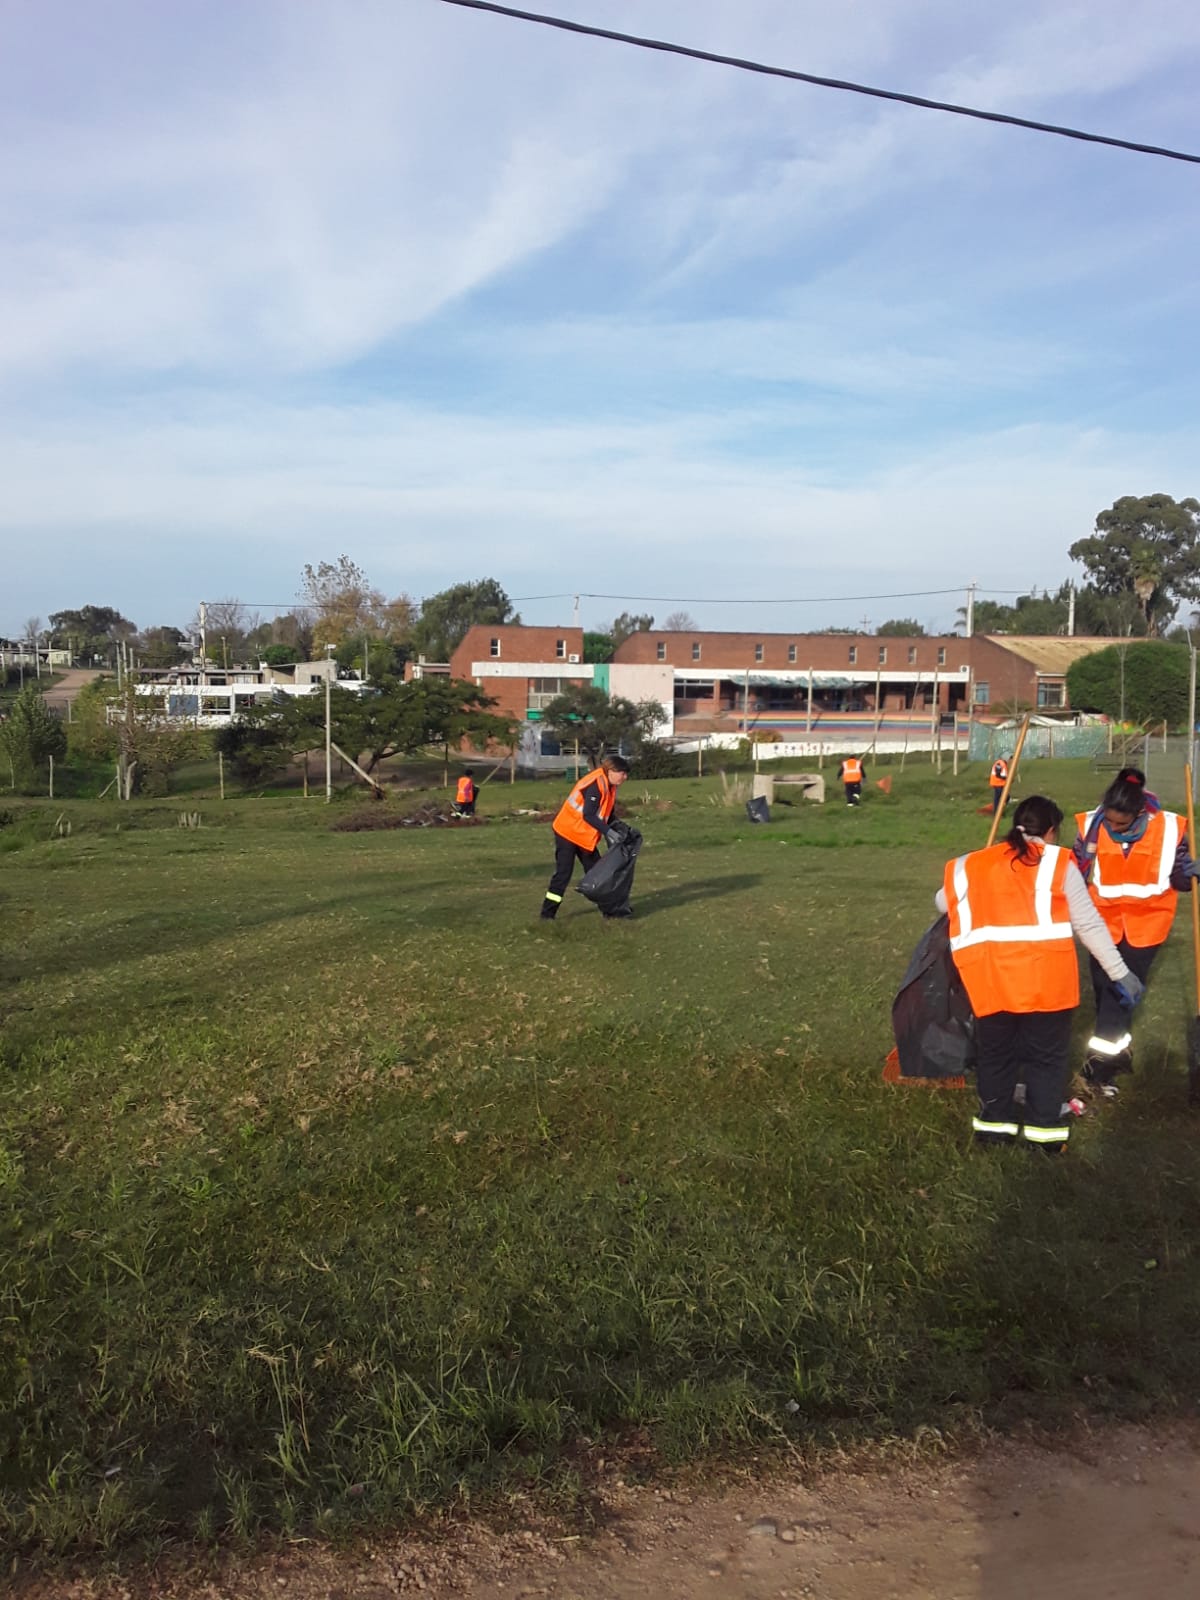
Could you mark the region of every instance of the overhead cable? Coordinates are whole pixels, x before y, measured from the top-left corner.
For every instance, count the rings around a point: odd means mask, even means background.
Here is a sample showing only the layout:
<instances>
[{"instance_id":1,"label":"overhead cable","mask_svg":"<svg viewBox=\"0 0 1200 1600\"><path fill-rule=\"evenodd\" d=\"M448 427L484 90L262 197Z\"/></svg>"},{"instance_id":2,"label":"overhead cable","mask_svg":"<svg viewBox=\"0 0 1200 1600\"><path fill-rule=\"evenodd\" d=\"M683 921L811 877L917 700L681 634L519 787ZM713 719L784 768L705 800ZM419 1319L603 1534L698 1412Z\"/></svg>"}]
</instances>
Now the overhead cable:
<instances>
[{"instance_id":1,"label":"overhead cable","mask_svg":"<svg viewBox=\"0 0 1200 1600\"><path fill-rule=\"evenodd\" d=\"M465 9L491 13L564 31L734 68L753 73L976 119L1183 162L1200 165L1200 155L1003 113L995 112L796 70L572 21L561 17L531 12L486 0L440 0L444 3Z\"/></svg>"}]
</instances>

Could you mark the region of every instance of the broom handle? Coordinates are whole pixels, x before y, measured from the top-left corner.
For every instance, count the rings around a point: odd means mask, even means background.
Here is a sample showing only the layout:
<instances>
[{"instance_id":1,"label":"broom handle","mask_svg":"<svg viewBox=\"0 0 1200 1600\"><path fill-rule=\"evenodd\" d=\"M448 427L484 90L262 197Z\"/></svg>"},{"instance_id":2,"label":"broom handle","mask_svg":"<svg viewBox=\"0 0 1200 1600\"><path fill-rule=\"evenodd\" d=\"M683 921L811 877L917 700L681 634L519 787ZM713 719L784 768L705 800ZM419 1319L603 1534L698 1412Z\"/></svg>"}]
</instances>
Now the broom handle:
<instances>
[{"instance_id":1,"label":"broom handle","mask_svg":"<svg viewBox=\"0 0 1200 1600\"><path fill-rule=\"evenodd\" d=\"M994 812L987 842L989 848L994 842L1000 821L1004 813L1011 787L1015 777L1023 745L1030 723L1030 716L1026 714L1020 729L1000 801Z\"/></svg>"},{"instance_id":2,"label":"broom handle","mask_svg":"<svg viewBox=\"0 0 1200 1600\"><path fill-rule=\"evenodd\" d=\"M1197 891L1197 885L1194 879L1192 895L1190 894L1193 937L1193 951L1195 967L1197 998L1197 1010L1200 1015L1200 895ZM1187 792L1188 841L1189 853L1194 853L1195 849L1194 813L1192 769L1189 763L1185 768L1185 775Z\"/></svg>"}]
</instances>

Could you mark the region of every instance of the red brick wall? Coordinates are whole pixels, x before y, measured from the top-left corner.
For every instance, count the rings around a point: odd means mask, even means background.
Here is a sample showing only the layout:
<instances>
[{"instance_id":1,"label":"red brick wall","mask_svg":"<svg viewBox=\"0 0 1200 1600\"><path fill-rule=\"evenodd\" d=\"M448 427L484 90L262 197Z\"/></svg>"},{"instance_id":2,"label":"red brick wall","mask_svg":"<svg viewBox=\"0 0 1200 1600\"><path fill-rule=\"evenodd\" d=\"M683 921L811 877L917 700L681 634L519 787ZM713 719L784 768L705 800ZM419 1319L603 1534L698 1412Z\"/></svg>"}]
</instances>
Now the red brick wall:
<instances>
[{"instance_id":1,"label":"red brick wall","mask_svg":"<svg viewBox=\"0 0 1200 1600\"><path fill-rule=\"evenodd\" d=\"M519 662L550 662L565 658L556 656L557 641L564 640L566 657L583 654L583 629L563 626L541 627L518 625L477 625L472 627L450 658L451 676L466 679L472 678L471 665L473 661L494 659ZM500 656L496 659L491 656L491 639L500 640Z\"/></svg>"},{"instance_id":2,"label":"red brick wall","mask_svg":"<svg viewBox=\"0 0 1200 1600\"><path fill-rule=\"evenodd\" d=\"M665 662L679 669L694 668L699 677L720 672L735 675L757 669L838 671L850 668L850 647L857 649L856 670L872 673L881 666L886 677L887 669L932 671L940 665L951 671L971 663L972 642L953 636L921 638L881 638L871 635L816 635L757 632L637 632L622 642L613 656L616 662L644 663L658 661L658 645L665 646ZM879 648L887 648L887 662L879 663ZM693 659L693 644L701 645L700 660ZM945 649L945 662L938 663L938 648ZM756 659L755 646L762 644L762 661ZM796 646L796 660L789 660L790 645ZM909 662L909 647L915 648L916 660Z\"/></svg>"}]
</instances>

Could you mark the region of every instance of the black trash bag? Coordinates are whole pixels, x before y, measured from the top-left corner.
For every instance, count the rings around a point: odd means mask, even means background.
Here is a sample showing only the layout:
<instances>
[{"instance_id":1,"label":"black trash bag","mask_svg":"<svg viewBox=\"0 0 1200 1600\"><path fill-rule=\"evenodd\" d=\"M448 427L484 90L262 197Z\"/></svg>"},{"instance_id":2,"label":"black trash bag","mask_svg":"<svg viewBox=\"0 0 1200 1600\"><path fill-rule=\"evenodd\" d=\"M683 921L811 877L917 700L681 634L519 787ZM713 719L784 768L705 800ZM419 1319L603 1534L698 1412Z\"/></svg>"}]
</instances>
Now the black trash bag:
<instances>
[{"instance_id":1,"label":"black trash bag","mask_svg":"<svg viewBox=\"0 0 1200 1600\"><path fill-rule=\"evenodd\" d=\"M642 834L631 827L618 843L610 847L597 863L589 868L577 890L607 915L620 912L628 905L638 856L642 843Z\"/></svg>"},{"instance_id":2,"label":"black trash bag","mask_svg":"<svg viewBox=\"0 0 1200 1600\"><path fill-rule=\"evenodd\" d=\"M974 1013L951 954L949 943L949 918L943 914L925 932L912 957L892 1007L892 1021L902 1077L945 1078L962 1076L974 1070L976 1054Z\"/></svg>"},{"instance_id":3,"label":"black trash bag","mask_svg":"<svg viewBox=\"0 0 1200 1600\"><path fill-rule=\"evenodd\" d=\"M751 823L770 823L770 811L769 804L765 796L759 796L746 802L747 817Z\"/></svg>"}]
</instances>

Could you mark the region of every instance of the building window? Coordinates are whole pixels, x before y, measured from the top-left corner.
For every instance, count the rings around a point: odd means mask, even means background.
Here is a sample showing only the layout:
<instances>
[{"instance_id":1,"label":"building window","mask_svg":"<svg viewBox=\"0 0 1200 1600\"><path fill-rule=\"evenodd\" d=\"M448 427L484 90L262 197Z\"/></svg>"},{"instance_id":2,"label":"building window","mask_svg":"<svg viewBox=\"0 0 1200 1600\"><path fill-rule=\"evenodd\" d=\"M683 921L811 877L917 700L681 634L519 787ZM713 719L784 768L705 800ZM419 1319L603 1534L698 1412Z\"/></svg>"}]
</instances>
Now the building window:
<instances>
[{"instance_id":1,"label":"building window","mask_svg":"<svg viewBox=\"0 0 1200 1600\"><path fill-rule=\"evenodd\" d=\"M915 665L917 658L917 647L914 645L909 645L907 651L907 659L909 665Z\"/></svg>"},{"instance_id":2,"label":"building window","mask_svg":"<svg viewBox=\"0 0 1200 1600\"><path fill-rule=\"evenodd\" d=\"M501 640L498 638L492 638L490 641L490 656L493 658L499 658L501 655Z\"/></svg>"},{"instance_id":3,"label":"building window","mask_svg":"<svg viewBox=\"0 0 1200 1600\"><path fill-rule=\"evenodd\" d=\"M755 661L761 663L764 658L764 646L760 643L755 644Z\"/></svg>"},{"instance_id":4,"label":"building window","mask_svg":"<svg viewBox=\"0 0 1200 1600\"><path fill-rule=\"evenodd\" d=\"M656 652L657 660L661 661L665 661L666 657L666 643L659 641L656 646Z\"/></svg>"},{"instance_id":5,"label":"building window","mask_svg":"<svg viewBox=\"0 0 1200 1600\"><path fill-rule=\"evenodd\" d=\"M797 659L797 646L793 643L788 645L788 659L789 663L795 663Z\"/></svg>"},{"instance_id":6,"label":"building window","mask_svg":"<svg viewBox=\"0 0 1200 1600\"><path fill-rule=\"evenodd\" d=\"M1062 709L1065 703L1065 685L1061 682L1038 682L1037 702L1039 709Z\"/></svg>"},{"instance_id":7,"label":"building window","mask_svg":"<svg viewBox=\"0 0 1200 1600\"><path fill-rule=\"evenodd\" d=\"M560 659L565 659L566 655L566 639L557 639L555 648L556 652L556 657Z\"/></svg>"},{"instance_id":8,"label":"building window","mask_svg":"<svg viewBox=\"0 0 1200 1600\"><path fill-rule=\"evenodd\" d=\"M940 667L946 664L946 647L938 647L937 654L937 663Z\"/></svg>"},{"instance_id":9,"label":"building window","mask_svg":"<svg viewBox=\"0 0 1200 1600\"><path fill-rule=\"evenodd\" d=\"M701 646L700 642L693 642L692 647L692 657L693 661L697 661L701 660Z\"/></svg>"},{"instance_id":10,"label":"building window","mask_svg":"<svg viewBox=\"0 0 1200 1600\"><path fill-rule=\"evenodd\" d=\"M883 665L887 663L887 646L880 646L878 650L878 660L880 665Z\"/></svg>"},{"instance_id":11,"label":"building window","mask_svg":"<svg viewBox=\"0 0 1200 1600\"><path fill-rule=\"evenodd\" d=\"M531 678L528 682L528 710L543 710L563 692L564 681L557 678Z\"/></svg>"},{"instance_id":12,"label":"building window","mask_svg":"<svg viewBox=\"0 0 1200 1600\"><path fill-rule=\"evenodd\" d=\"M857 664L858 654L857 646L852 644L849 648L849 664L853 665Z\"/></svg>"},{"instance_id":13,"label":"building window","mask_svg":"<svg viewBox=\"0 0 1200 1600\"><path fill-rule=\"evenodd\" d=\"M678 700L689 700L714 699L714 683L709 680L699 680L677 679L674 686L674 697Z\"/></svg>"},{"instance_id":14,"label":"building window","mask_svg":"<svg viewBox=\"0 0 1200 1600\"><path fill-rule=\"evenodd\" d=\"M986 705L990 704L990 683L986 681L980 681L976 683L974 697L975 703L981 705Z\"/></svg>"}]
</instances>

